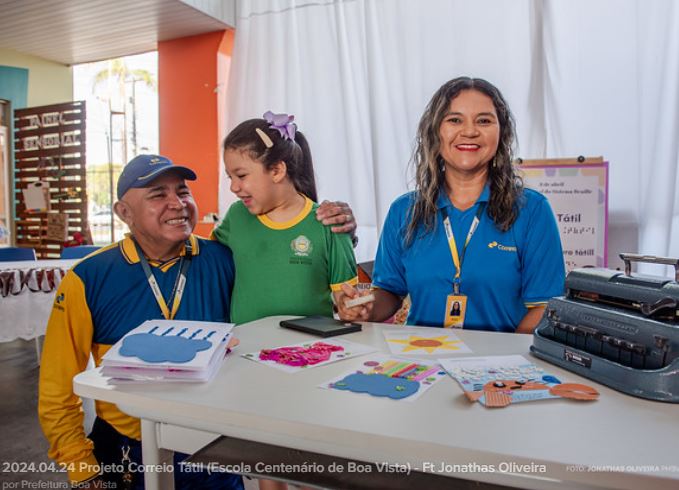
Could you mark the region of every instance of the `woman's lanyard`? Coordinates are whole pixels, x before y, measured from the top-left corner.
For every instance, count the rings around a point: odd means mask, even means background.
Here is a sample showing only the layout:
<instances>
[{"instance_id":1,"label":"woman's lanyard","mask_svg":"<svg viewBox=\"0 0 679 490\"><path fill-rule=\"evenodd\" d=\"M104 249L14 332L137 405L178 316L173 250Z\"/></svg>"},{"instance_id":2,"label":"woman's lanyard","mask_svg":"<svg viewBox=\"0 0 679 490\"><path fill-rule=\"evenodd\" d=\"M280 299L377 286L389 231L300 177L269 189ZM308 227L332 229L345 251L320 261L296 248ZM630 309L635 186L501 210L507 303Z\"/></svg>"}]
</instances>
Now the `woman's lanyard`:
<instances>
[{"instance_id":1,"label":"woman's lanyard","mask_svg":"<svg viewBox=\"0 0 679 490\"><path fill-rule=\"evenodd\" d=\"M172 305L172 310L170 311L164 298L161 290L152 272L149 264L140 247L136 241L134 241L136 247L140 262L152 291L163 315L166 320L170 320L174 318L180 305L186 282L186 275L189 268L192 257L192 247L188 239L185 243L185 255L180 258L179 271L170 296L169 301Z\"/></svg>"},{"instance_id":2,"label":"woman's lanyard","mask_svg":"<svg viewBox=\"0 0 679 490\"><path fill-rule=\"evenodd\" d=\"M485 209L486 203L482 201L478 208L467 235L461 255L458 255L458 251L454 235L448 210L445 206L443 210L445 214L444 222L444 226L453 262L456 268L453 284L455 296L460 294L461 270L467 247L479 224L482 214Z\"/></svg>"}]
</instances>

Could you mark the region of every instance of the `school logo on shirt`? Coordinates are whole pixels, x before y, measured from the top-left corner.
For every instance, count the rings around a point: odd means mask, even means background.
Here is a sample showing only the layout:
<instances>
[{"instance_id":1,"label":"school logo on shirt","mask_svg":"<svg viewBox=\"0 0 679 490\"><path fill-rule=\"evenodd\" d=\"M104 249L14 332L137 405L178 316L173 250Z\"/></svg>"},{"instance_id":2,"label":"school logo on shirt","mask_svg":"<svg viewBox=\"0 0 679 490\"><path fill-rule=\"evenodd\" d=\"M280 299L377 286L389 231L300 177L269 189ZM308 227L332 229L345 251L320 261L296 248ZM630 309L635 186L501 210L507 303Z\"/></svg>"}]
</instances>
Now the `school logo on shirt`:
<instances>
[{"instance_id":1,"label":"school logo on shirt","mask_svg":"<svg viewBox=\"0 0 679 490\"><path fill-rule=\"evenodd\" d=\"M493 241L488 244L488 248L492 248L490 249L496 248L499 250L509 252L516 252L517 250L516 246L508 246L502 245L495 241Z\"/></svg>"},{"instance_id":2,"label":"school logo on shirt","mask_svg":"<svg viewBox=\"0 0 679 490\"><path fill-rule=\"evenodd\" d=\"M309 255L313 249L311 241L304 235L300 235L291 242L291 248L295 255L305 257Z\"/></svg>"}]
</instances>

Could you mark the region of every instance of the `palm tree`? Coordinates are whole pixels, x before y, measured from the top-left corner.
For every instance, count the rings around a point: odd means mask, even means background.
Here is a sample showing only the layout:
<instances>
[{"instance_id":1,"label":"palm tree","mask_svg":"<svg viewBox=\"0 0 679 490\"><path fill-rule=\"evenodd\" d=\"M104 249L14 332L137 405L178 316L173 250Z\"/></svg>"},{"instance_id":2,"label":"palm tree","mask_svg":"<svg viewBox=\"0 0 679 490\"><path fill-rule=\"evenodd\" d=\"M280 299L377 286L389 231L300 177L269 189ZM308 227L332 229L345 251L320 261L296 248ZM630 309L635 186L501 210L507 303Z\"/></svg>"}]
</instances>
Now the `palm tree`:
<instances>
[{"instance_id":1,"label":"palm tree","mask_svg":"<svg viewBox=\"0 0 679 490\"><path fill-rule=\"evenodd\" d=\"M94 94L99 84L114 82L117 86L117 91L112 89L109 84L107 97L109 104L109 169L108 173L109 185L109 202L112 203L114 199L114 173L119 174L119 170L114 170L113 155L113 115L123 115L125 121L127 102L126 86L128 81L132 83L132 94L130 101L132 108L132 135L131 139L133 155L137 155L137 141L135 93L136 89L136 83L141 81L148 87L155 90L157 86L152 74L148 71L143 69L130 69L123 58L109 59L107 68L100 71L94 75L92 90ZM127 149L127 139L126 124L123 123L122 130L123 152L123 163L128 160ZM109 204L110 222L110 239L112 243L116 240L113 214ZM123 110L114 111L112 100L116 91Z\"/></svg>"}]
</instances>

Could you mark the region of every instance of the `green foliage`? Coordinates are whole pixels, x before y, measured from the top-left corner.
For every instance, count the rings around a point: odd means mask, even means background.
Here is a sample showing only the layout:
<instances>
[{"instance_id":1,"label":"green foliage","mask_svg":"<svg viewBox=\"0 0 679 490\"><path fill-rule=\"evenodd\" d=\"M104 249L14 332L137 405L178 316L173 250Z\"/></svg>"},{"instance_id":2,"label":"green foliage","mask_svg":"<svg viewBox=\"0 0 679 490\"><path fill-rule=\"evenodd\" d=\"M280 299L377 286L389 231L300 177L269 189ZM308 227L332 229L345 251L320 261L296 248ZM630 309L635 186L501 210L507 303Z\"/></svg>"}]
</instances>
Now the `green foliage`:
<instances>
[{"instance_id":1,"label":"green foliage","mask_svg":"<svg viewBox=\"0 0 679 490\"><path fill-rule=\"evenodd\" d=\"M152 75L149 71L141 69L130 69L126 64L124 60L120 58L109 60L109 65L107 69L101 70L94 76L93 91L102 83L109 79L113 79L118 85L119 92L124 98L125 92L125 82L135 79L142 80L149 88L156 89L156 82Z\"/></svg>"}]
</instances>

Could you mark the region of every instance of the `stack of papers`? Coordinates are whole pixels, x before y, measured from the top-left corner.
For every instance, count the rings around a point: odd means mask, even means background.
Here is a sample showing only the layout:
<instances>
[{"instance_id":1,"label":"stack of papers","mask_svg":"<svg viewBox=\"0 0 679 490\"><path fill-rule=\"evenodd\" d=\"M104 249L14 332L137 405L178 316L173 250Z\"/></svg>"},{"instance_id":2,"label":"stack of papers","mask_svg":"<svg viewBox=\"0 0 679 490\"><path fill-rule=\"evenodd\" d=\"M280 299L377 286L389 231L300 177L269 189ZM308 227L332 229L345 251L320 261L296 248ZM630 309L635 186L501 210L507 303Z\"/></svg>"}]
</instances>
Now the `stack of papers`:
<instances>
[{"instance_id":1,"label":"stack of papers","mask_svg":"<svg viewBox=\"0 0 679 490\"><path fill-rule=\"evenodd\" d=\"M226 354L233 324L210 322L178 321L169 320L149 320L129 332L114 345L102 358L102 374L110 378L109 383L152 382L206 382L213 378L221 365Z\"/></svg>"}]
</instances>

